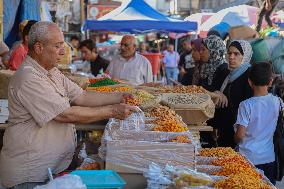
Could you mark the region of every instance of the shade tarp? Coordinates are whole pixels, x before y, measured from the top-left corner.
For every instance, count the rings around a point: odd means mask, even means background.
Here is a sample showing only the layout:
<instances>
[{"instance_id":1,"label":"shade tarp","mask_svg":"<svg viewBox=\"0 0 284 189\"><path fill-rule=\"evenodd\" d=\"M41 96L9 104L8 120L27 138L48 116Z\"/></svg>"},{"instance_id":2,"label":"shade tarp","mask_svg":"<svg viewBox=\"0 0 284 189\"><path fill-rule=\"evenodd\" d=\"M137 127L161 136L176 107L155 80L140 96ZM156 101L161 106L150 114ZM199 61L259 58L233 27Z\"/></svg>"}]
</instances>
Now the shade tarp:
<instances>
[{"instance_id":1,"label":"shade tarp","mask_svg":"<svg viewBox=\"0 0 284 189\"><path fill-rule=\"evenodd\" d=\"M4 40L6 44L10 47L11 47L14 42L15 41L19 40L18 35L20 22L27 19L28 20L40 20L40 6L41 0L4 0L3 3L3 24Z\"/></svg>"},{"instance_id":2,"label":"shade tarp","mask_svg":"<svg viewBox=\"0 0 284 189\"><path fill-rule=\"evenodd\" d=\"M197 28L197 23L195 22L184 21L168 17L160 13L154 9L142 0L133 0L128 3L122 5L116 9L102 17L98 20L86 20L84 24L83 30L104 30L118 32L141 33L151 32L156 31L162 31L169 32L184 33L190 31L195 31Z\"/></svg>"}]
</instances>

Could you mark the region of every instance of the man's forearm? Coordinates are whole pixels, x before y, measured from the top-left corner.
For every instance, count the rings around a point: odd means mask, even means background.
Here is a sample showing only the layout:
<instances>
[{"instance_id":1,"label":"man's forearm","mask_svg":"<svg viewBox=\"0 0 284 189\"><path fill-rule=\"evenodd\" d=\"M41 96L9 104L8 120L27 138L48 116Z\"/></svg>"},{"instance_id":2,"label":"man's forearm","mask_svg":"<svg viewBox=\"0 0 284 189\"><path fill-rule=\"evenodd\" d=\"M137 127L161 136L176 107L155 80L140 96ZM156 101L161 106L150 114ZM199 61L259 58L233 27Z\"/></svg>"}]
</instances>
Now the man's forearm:
<instances>
[{"instance_id":1,"label":"man's forearm","mask_svg":"<svg viewBox=\"0 0 284 189\"><path fill-rule=\"evenodd\" d=\"M112 114L113 114L112 108L111 106L97 107L87 107L73 106L69 108L62 113L58 115L55 119L57 121L65 123L90 123L102 120L107 119L113 116Z\"/></svg>"},{"instance_id":2,"label":"man's forearm","mask_svg":"<svg viewBox=\"0 0 284 189\"><path fill-rule=\"evenodd\" d=\"M115 104L119 104L122 100L122 93L108 93L90 92L92 91L88 92L86 91L75 100L73 104L78 106L93 107L109 105Z\"/></svg>"}]
</instances>

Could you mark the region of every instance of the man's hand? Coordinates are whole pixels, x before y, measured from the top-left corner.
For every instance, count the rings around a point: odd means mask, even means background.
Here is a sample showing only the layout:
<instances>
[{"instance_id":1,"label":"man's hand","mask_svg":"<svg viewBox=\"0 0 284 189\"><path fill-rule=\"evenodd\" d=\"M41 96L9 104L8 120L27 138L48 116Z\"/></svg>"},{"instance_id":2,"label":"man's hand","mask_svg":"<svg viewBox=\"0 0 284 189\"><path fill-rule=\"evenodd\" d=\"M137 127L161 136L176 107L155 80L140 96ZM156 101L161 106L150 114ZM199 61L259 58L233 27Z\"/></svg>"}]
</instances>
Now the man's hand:
<instances>
[{"instance_id":1,"label":"man's hand","mask_svg":"<svg viewBox=\"0 0 284 189\"><path fill-rule=\"evenodd\" d=\"M127 118L129 116L134 112L138 112L139 110L139 108L125 104L121 103L122 104L113 105L113 114L112 112L113 116L111 117L118 119L123 120Z\"/></svg>"},{"instance_id":2,"label":"man's hand","mask_svg":"<svg viewBox=\"0 0 284 189\"><path fill-rule=\"evenodd\" d=\"M182 67L180 69L180 74L182 78L186 73L185 69Z\"/></svg>"}]
</instances>

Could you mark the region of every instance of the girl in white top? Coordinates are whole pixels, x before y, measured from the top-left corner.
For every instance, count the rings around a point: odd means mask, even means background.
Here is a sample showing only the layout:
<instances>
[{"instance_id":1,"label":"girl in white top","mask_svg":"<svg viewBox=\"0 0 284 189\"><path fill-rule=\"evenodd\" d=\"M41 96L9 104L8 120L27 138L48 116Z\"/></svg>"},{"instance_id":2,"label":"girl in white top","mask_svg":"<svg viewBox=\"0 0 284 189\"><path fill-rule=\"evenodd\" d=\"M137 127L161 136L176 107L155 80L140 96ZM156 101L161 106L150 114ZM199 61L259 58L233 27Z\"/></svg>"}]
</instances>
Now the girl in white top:
<instances>
[{"instance_id":1,"label":"girl in white top","mask_svg":"<svg viewBox=\"0 0 284 189\"><path fill-rule=\"evenodd\" d=\"M264 173L273 184L276 184L275 175L276 169L274 148L273 141L273 136L276 128L280 104L279 98L268 93L268 88L272 83L272 66L268 63L253 64L250 70L249 77L249 83L253 91L254 96L242 102L239 107L237 121L235 125L235 140L238 145L239 152L250 160L257 168L262 169Z\"/></svg>"}]
</instances>

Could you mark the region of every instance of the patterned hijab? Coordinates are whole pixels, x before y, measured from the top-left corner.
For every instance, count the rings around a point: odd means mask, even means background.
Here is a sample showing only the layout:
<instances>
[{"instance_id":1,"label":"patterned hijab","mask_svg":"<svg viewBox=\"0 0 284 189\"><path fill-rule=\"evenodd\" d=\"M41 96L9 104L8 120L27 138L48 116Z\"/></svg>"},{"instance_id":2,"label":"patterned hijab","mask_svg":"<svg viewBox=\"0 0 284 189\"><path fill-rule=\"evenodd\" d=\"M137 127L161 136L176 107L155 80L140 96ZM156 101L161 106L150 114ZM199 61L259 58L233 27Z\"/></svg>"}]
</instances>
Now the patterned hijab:
<instances>
[{"instance_id":1,"label":"patterned hijab","mask_svg":"<svg viewBox=\"0 0 284 189\"><path fill-rule=\"evenodd\" d=\"M239 43L239 44L242 49L241 49L243 53L243 58L241 63L239 67L234 69L230 71L230 73L224 81L221 88L221 92L223 92L227 85L227 84L231 83L241 76L251 65L250 63L252 56L253 52L250 43L244 40L235 40L230 43L229 47L234 46L232 43Z\"/></svg>"},{"instance_id":2,"label":"patterned hijab","mask_svg":"<svg viewBox=\"0 0 284 189\"><path fill-rule=\"evenodd\" d=\"M230 47L231 47L233 42L235 43L235 42L239 43L242 49L243 53L243 57L241 65L246 64L250 64L250 63L252 56L253 53L252 48L249 42L244 40L235 40L231 42L229 46Z\"/></svg>"},{"instance_id":3,"label":"patterned hijab","mask_svg":"<svg viewBox=\"0 0 284 189\"><path fill-rule=\"evenodd\" d=\"M208 50L209 52L209 56L208 63L203 64L201 68L200 77L203 79L207 79L209 85L213 84L212 83L213 77L215 72L219 65L226 63L225 57L226 51L226 47L222 39L219 37L215 35L211 35L209 36L203 40L203 43Z\"/></svg>"}]
</instances>

